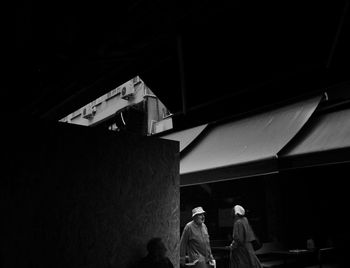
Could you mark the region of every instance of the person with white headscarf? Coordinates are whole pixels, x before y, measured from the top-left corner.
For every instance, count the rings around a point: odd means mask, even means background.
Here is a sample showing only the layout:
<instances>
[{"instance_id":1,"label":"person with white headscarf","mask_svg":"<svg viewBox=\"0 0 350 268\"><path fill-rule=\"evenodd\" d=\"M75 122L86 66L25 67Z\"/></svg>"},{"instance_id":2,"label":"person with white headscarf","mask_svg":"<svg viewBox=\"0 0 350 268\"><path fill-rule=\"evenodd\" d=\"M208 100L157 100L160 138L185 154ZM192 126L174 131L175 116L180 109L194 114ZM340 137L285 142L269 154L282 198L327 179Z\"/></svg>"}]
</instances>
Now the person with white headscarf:
<instances>
[{"instance_id":1,"label":"person with white headscarf","mask_svg":"<svg viewBox=\"0 0 350 268\"><path fill-rule=\"evenodd\" d=\"M252 241L256 239L255 235L245 215L245 209L239 205L235 205L233 208L234 219L233 230L233 238L232 242L230 246L230 268L263 268L259 260L256 255L252 245Z\"/></svg>"}]
</instances>

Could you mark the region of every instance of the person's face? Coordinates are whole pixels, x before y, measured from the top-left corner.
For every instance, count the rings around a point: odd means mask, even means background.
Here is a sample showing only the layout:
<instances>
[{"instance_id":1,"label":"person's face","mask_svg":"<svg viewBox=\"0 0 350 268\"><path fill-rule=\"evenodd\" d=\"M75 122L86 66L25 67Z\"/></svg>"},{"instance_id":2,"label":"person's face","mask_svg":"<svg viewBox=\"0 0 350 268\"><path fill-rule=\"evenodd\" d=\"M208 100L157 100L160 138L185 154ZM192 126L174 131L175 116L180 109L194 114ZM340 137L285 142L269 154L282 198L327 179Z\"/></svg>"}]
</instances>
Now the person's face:
<instances>
[{"instance_id":1,"label":"person's face","mask_svg":"<svg viewBox=\"0 0 350 268\"><path fill-rule=\"evenodd\" d=\"M203 214L198 214L194 216L194 220L196 224L201 225L203 222L204 224L205 218L204 212Z\"/></svg>"}]
</instances>

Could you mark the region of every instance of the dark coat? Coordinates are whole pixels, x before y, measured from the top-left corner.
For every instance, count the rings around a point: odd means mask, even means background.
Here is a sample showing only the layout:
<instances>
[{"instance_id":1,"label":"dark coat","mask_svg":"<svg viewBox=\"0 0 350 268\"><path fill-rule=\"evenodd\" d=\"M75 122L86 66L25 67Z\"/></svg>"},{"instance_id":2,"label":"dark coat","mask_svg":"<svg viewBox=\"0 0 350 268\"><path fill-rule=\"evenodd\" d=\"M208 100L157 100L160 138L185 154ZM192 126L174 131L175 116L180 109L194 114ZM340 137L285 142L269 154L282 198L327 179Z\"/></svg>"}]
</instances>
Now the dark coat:
<instances>
[{"instance_id":1,"label":"dark coat","mask_svg":"<svg viewBox=\"0 0 350 268\"><path fill-rule=\"evenodd\" d=\"M173 264L172 263L168 257L165 257L158 259L153 258L151 255L148 255L142 259L141 260L138 266L140 268L174 268Z\"/></svg>"},{"instance_id":2,"label":"dark coat","mask_svg":"<svg viewBox=\"0 0 350 268\"><path fill-rule=\"evenodd\" d=\"M251 241L255 240L255 235L246 217L237 217L234 222L233 229L233 245L230 254L230 268L263 268L255 253L252 245Z\"/></svg>"}]
</instances>

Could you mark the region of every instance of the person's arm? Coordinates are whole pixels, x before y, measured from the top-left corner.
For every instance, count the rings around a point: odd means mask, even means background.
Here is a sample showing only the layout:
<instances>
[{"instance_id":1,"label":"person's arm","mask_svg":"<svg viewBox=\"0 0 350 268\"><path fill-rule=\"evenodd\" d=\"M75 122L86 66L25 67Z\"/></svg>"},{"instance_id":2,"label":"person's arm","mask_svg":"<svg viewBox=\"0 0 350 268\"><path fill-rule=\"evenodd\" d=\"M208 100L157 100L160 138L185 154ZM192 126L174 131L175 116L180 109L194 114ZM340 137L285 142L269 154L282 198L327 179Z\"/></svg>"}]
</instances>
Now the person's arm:
<instances>
[{"instance_id":1,"label":"person's arm","mask_svg":"<svg viewBox=\"0 0 350 268\"><path fill-rule=\"evenodd\" d=\"M208 252L209 260L214 260L214 258L212 254L210 246L209 247Z\"/></svg>"},{"instance_id":2,"label":"person's arm","mask_svg":"<svg viewBox=\"0 0 350 268\"><path fill-rule=\"evenodd\" d=\"M208 252L209 260L214 260L214 258L212 254L210 242L210 238L208 230L206 226L205 225L206 232L208 235L208 250L207 248Z\"/></svg>"},{"instance_id":3,"label":"person's arm","mask_svg":"<svg viewBox=\"0 0 350 268\"><path fill-rule=\"evenodd\" d=\"M209 258L209 265L212 266L216 267L216 262L214 258L211 250L210 239L209 235L208 234L209 240L208 252L209 256L208 254Z\"/></svg>"},{"instance_id":4,"label":"person's arm","mask_svg":"<svg viewBox=\"0 0 350 268\"><path fill-rule=\"evenodd\" d=\"M208 251L209 255L209 259L212 260L214 260L214 258L212 254L210 243L209 244Z\"/></svg>"}]
</instances>

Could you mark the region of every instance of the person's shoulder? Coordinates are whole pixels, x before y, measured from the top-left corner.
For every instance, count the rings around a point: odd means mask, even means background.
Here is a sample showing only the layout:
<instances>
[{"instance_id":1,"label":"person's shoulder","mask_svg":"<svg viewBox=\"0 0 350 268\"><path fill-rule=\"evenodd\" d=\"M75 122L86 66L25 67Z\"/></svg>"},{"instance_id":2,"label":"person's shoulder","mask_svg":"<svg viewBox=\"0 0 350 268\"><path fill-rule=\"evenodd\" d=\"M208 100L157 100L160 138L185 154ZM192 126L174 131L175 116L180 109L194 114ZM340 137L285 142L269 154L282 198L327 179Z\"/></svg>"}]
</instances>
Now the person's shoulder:
<instances>
[{"instance_id":1,"label":"person's shoulder","mask_svg":"<svg viewBox=\"0 0 350 268\"><path fill-rule=\"evenodd\" d=\"M184 228L187 229L192 227L194 223L195 222L191 221L187 223Z\"/></svg>"},{"instance_id":2,"label":"person's shoulder","mask_svg":"<svg viewBox=\"0 0 350 268\"><path fill-rule=\"evenodd\" d=\"M202 230L208 235L209 235L207 226L203 223L202 224Z\"/></svg>"},{"instance_id":3,"label":"person's shoulder","mask_svg":"<svg viewBox=\"0 0 350 268\"><path fill-rule=\"evenodd\" d=\"M234 223L236 225L241 225L245 223L245 221L243 217L240 217L236 219Z\"/></svg>"},{"instance_id":4,"label":"person's shoulder","mask_svg":"<svg viewBox=\"0 0 350 268\"><path fill-rule=\"evenodd\" d=\"M238 225L244 228L251 228L248 220L247 217L241 217L241 218L237 220L237 225Z\"/></svg>"},{"instance_id":5,"label":"person's shoulder","mask_svg":"<svg viewBox=\"0 0 350 268\"><path fill-rule=\"evenodd\" d=\"M249 224L249 221L247 217L242 217L242 221L246 223L247 224Z\"/></svg>"}]
</instances>

